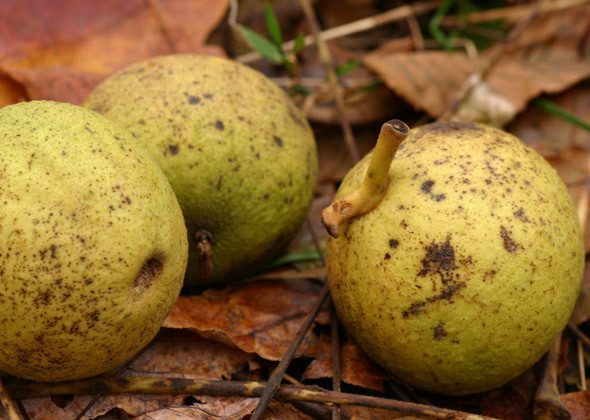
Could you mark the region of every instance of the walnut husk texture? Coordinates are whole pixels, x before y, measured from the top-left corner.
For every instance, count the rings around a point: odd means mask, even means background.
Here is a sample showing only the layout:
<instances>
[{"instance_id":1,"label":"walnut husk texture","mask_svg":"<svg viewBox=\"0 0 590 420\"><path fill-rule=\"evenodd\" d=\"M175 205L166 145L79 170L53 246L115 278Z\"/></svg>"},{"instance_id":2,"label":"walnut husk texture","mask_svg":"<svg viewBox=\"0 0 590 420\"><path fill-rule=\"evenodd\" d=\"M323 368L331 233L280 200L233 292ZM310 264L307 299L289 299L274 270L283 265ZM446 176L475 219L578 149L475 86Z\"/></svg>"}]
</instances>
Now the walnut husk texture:
<instances>
[{"instance_id":1,"label":"walnut husk texture","mask_svg":"<svg viewBox=\"0 0 590 420\"><path fill-rule=\"evenodd\" d=\"M501 130L477 124L454 122L440 122L414 129L400 147L389 169L389 186L381 203L372 211L351 221L344 235L329 242L327 259L329 284L338 313L347 329L371 357L402 380L421 388L440 393L460 395L483 391L500 386L524 371L537 361L566 324L577 297L584 264L584 249L578 217L567 190L554 169L535 151ZM347 174L336 198L345 197L361 185L369 160L368 155Z\"/></svg>"},{"instance_id":2,"label":"walnut husk texture","mask_svg":"<svg viewBox=\"0 0 590 420\"><path fill-rule=\"evenodd\" d=\"M240 278L258 269L277 255L295 234L305 218L310 205L317 176L317 153L312 131L300 111L280 89L261 73L235 62L217 57L181 54L153 58L133 65L112 76L96 88L85 101L85 106L102 114L128 128L149 151L165 172L179 200L186 219L191 248L187 273L187 285L203 285ZM194 233L205 230L211 234L212 273L206 258L201 258Z\"/></svg>"},{"instance_id":3,"label":"walnut husk texture","mask_svg":"<svg viewBox=\"0 0 590 420\"><path fill-rule=\"evenodd\" d=\"M187 260L187 237L180 207L162 171L128 132L100 115L78 106L46 101L36 101L3 107L0 111L0 314L0 371L24 378L46 381L58 381L81 378L104 372L128 360L154 337L179 293Z\"/></svg>"}]
</instances>

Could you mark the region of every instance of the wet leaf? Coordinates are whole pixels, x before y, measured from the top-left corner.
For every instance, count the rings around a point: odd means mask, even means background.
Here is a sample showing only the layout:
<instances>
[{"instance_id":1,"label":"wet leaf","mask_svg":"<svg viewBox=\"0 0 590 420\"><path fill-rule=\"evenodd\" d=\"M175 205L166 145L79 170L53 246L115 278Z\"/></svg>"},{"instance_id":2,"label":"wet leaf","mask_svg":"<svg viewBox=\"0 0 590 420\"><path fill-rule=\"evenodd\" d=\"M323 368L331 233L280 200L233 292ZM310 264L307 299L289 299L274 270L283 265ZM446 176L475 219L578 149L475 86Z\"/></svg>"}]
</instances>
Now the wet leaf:
<instances>
[{"instance_id":1,"label":"wet leaf","mask_svg":"<svg viewBox=\"0 0 590 420\"><path fill-rule=\"evenodd\" d=\"M115 0L92 0L81 2L74 0L60 0L52 2L51 7L41 0L4 1L0 6L0 25L4 30L0 32L0 71L23 88L29 99L49 99L79 103L97 83L113 72L131 63L156 55L178 52L200 52L224 54L219 48L203 46L211 30L215 28L227 10L229 0L162 0L157 2L134 0L122 2Z\"/></svg>"},{"instance_id":2,"label":"wet leaf","mask_svg":"<svg viewBox=\"0 0 590 420\"><path fill-rule=\"evenodd\" d=\"M590 75L590 57L584 42L586 34L584 25L579 25L580 19L588 19L590 15L590 6L583 5L541 15L534 19L520 38L512 44L492 68L486 79L474 92L468 106L463 109L470 112L461 116L481 120L500 120L505 123L525 108L528 101L542 93L552 93L559 92ZM452 52L431 51L413 53L371 54L365 57L364 63L378 73L391 89L417 108L428 112L431 116L438 117L444 113L470 75L478 71L486 59L485 53L479 58L470 58L462 53Z\"/></svg>"},{"instance_id":3,"label":"wet leaf","mask_svg":"<svg viewBox=\"0 0 590 420\"><path fill-rule=\"evenodd\" d=\"M267 360L279 360L295 336L312 306L319 291L319 287L309 282L301 280L296 282L268 281L260 281L234 286L221 290L208 290L197 296L181 296L165 322L164 327L186 329L194 331L207 338L236 347L248 353L256 353ZM307 334L297 354L313 357L319 357L330 349L311 332ZM325 311L323 317L328 318Z\"/></svg>"}]
</instances>

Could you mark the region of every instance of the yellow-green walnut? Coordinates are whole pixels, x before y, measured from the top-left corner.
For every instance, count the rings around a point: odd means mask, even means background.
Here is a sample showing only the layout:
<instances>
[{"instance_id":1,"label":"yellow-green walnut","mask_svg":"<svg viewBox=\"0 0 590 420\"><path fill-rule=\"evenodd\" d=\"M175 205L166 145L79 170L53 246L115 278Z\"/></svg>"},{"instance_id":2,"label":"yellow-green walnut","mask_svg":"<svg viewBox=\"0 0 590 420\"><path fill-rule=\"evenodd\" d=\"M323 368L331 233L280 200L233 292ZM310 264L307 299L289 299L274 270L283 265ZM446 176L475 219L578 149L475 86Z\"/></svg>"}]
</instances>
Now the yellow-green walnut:
<instances>
[{"instance_id":1,"label":"yellow-green walnut","mask_svg":"<svg viewBox=\"0 0 590 420\"><path fill-rule=\"evenodd\" d=\"M128 360L154 337L177 297L181 287L187 258L187 237L180 207L162 171L128 132L104 117L81 107L46 101L35 101L4 107L0 112L0 371L24 378L42 381L60 381L92 376L106 371Z\"/></svg>"},{"instance_id":2,"label":"yellow-green walnut","mask_svg":"<svg viewBox=\"0 0 590 420\"><path fill-rule=\"evenodd\" d=\"M269 262L292 238L304 220L310 205L317 176L317 153L312 131L299 110L279 88L261 73L232 61L216 57L185 54L156 57L133 65L113 75L96 88L85 101L85 106L98 112L128 128L148 150L165 172L181 204L187 225L190 248L186 282L190 285L201 285L240 278Z\"/></svg>"},{"instance_id":3,"label":"yellow-green walnut","mask_svg":"<svg viewBox=\"0 0 590 420\"><path fill-rule=\"evenodd\" d=\"M324 222L331 233L338 237L329 241L327 258L329 285L339 315L348 331L371 357L400 379L417 387L444 394L463 395L499 387L537 362L566 324L577 298L584 262L584 249L578 217L567 190L554 169L536 152L505 131L477 124L452 122L440 122L409 130L398 130L392 141L382 134L391 131L391 123L385 124L375 151L352 169L342 183L335 203L323 211ZM408 135L399 148L384 159L387 142L398 142ZM357 212L361 202L374 195L379 196L374 205Z\"/></svg>"}]
</instances>

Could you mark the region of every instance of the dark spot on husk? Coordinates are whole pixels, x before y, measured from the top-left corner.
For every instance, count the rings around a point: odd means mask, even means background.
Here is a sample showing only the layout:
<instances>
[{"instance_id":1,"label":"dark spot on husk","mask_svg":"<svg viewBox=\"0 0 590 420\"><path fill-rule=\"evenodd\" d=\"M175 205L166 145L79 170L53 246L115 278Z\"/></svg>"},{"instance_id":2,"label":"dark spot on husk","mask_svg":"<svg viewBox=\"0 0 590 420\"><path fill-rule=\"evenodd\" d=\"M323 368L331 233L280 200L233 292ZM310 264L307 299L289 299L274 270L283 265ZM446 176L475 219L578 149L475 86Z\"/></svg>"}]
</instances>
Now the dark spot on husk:
<instances>
[{"instance_id":1,"label":"dark spot on husk","mask_svg":"<svg viewBox=\"0 0 590 420\"><path fill-rule=\"evenodd\" d=\"M464 259L457 260L454 248L451 244L451 239L449 235L444 242L437 243L433 242L425 247L425 255L421 262L423 267L417 274L418 277L434 276L439 277L443 288L440 292L426 299L412 303L408 308L402 312L403 317L407 318L420 312L429 304L442 300L446 300L451 302L453 297L457 290L465 286L464 282L459 280L460 277L456 270L461 266L467 266L473 264L472 258L468 257ZM436 291L436 283L433 281L433 291Z\"/></svg>"},{"instance_id":2,"label":"dark spot on husk","mask_svg":"<svg viewBox=\"0 0 590 420\"><path fill-rule=\"evenodd\" d=\"M174 145L170 144L172 145L168 145L168 149L171 155L177 155L179 151L179 147L178 145Z\"/></svg>"},{"instance_id":3,"label":"dark spot on husk","mask_svg":"<svg viewBox=\"0 0 590 420\"><path fill-rule=\"evenodd\" d=\"M192 95L188 95L187 99L189 104L194 105L199 103L200 101L200 99L196 96Z\"/></svg>"},{"instance_id":4,"label":"dark spot on husk","mask_svg":"<svg viewBox=\"0 0 590 420\"><path fill-rule=\"evenodd\" d=\"M420 188L422 192L427 193L431 193L432 186L433 186L435 182L432 180L427 180L422 183Z\"/></svg>"},{"instance_id":5,"label":"dark spot on husk","mask_svg":"<svg viewBox=\"0 0 590 420\"><path fill-rule=\"evenodd\" d=\"M386 253L384 257L385 260L389 260L391 257L392 256L388 253Z\"/></svg>"},{"instance_id":6,"label":"dark spot on husk","mask_svg":"<svg viewBox=\"0 0 590 420\"><path fill-rule=\"evenodd\" d=\"M440 341L444 339L447 335L446 329L445 331L442 321L434 328L433 333L433 337L435 341Z\"/></svg>"},{"instance_id":7,"label":"dark spot on husk","mask_svg":"<svg viewBox=\"0 0 590 420\"><path fill-rule=\"evenodd\" d=\"M277 136L273 136L274 143L279 147L282 148L283 146L283 142L282 138L281 138Z\"/></svg>"},{"instance_id":8,"label":"dark spot on husk","mask_svg":"<svg viewBox=\"0 0 590 420\"><path fill-rule=\"evenodd\" d=\"M421 184L420 189L423 193L427 194L434 200L438 202L442 201L446 198L446 194L434 194L432 191L433 186L435 185L435 181L431 180L426 180L428 181L425 181Z\"/></svg>"},{"instance_id":9,"label":"dark spot on husk","mask_svg":"<svg viewBox=\"0 0 590 420\"><path fill-rule=\"evenodd\" d=\"M514 211L514 216L520 220L526 223L530 222L530 221L526 215L526 214L523 208L519 208L515 213Z\"/></svg>"},{"instance_id":10,"label":"dark spot on husk","mask_svg":"<svg viewBox=\"0 0 590 420\"><path fill-rule=\"evenodd\" d=\"M399 241L395 239L390 239L389 242L389 246L393 249L397 248L399 244Z\"/></svg>"},{"instance_id":11,"label":"dark spot on husk","mask_svg":"<svg viewBox=\"0 0 590 420\"><path fill-rule=\"evenodd\" d=\"M503 241L503 246L508 253L512 253L516 252L516 251L519 246L512 238L510 235L511 233L504 226L500 226L500 234Z\"/></svg>"}]
</instances>

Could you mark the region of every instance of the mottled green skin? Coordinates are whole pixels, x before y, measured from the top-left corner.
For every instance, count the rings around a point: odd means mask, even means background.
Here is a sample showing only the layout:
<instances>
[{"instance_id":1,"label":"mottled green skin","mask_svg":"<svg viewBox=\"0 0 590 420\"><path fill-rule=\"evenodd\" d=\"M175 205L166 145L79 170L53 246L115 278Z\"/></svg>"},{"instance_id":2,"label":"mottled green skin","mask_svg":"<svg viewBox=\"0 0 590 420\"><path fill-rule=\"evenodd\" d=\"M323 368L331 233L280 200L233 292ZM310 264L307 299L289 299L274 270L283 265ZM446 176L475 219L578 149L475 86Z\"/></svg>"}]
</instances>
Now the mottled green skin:
<instances>
[{"instance_id":1,"label":"mottled green skin","mask_svg":"<svg viewBox=\"0 0 590 420\"><path fill-rule=\"evenodd\" d=\"M317 153L312 131L300 112L284 93L261 73L229 60L215 57L192 55L173 55L153 58L133 65L114 75L97 87L86 100L84 105L126 126L147 148L166 173L183 209L189 233L190 249L186 283L193 285L224 281L242 277L272 259L296 233L308 212L317 175ZM213 276L206 279L195 245L194 232L200 229L208 230L213 236Z\"/></svg>"},{"instance_id":2,"label":"mottled green skin","mask_svg":"<svg viewBox=\"0 0 590 420\"><path fill-rule=\"evenodd\" d=\"M187 259L187 238L180 207L162 171L128 132L98 114L77 106L46 101L37 101L3 107L0 114L0 370L24 378L45 381L62 381L96 375L127 361L155 336L180 291ZM150 271L155 278L149 283Z\"/></svg>"},{"instance_id":3,"label":"mottled green skin","mask_svg":"<svg viewBox=\"0 0 590 420\"><path fill-rule=\"evenodd\" d=\"M502 385L535 363L566 324L577 297L584 263L583 243L578 218L568 192L556 173L542 157L511 135L482 125L459 123L436 123L413 130L400 148L390 168L388 189L383 200L375 210L351 222L345 236L330 241L328 251L328 274L331 291L338 313L347 329L369 355L402 380L420 388L440 393L460 395L487 390ZM346 177L338 193L341 198L359 187L369 162L366 156Z\"/></svg>"}]
</instances>

